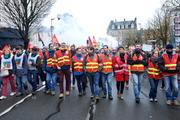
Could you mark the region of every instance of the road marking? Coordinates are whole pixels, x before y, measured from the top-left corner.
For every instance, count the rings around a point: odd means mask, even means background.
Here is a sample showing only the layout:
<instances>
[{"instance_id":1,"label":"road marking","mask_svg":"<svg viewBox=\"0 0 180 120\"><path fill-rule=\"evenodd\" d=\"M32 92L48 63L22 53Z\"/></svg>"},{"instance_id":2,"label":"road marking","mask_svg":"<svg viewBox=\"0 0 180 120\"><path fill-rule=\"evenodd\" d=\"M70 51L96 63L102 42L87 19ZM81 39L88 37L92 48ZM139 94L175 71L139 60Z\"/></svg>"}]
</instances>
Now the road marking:
<instances>
[{"instance_id":1,"label":"road marking","mask_svg":"<svg viewBox=\"0 0 180 120\"><path fill-rule=\"evenodd\" d=\"M17 102L2 112L0 113L0 117L1 117L11 111L13 108L22 103L28 98L32 96L32 94L30 94L28 95L20 100L20 101ZM40 91L45 88L45 86L43 86L41 87L36 91Z\"/></svg>"}]
</instances>

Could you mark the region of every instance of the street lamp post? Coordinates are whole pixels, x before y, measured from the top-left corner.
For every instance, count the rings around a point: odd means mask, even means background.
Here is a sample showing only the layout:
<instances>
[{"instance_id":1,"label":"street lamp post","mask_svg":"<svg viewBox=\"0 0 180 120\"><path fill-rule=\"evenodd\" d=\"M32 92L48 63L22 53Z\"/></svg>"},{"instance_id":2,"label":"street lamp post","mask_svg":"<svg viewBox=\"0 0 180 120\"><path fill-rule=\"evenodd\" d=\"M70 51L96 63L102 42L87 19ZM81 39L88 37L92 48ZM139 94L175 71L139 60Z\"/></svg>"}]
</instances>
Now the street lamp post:
<instances>
[{"instance_id":1,"label":"street lamp post","mask_svg":"<svg viewBox=\"0 0 180 120\"><path fill-rule=\"evenodd\" d=\"M55 20L55 18L51 18L51 24L50 28L51 34L51 39L53 36L53 32L54 28L53 24L53 20ZM60 20L61 19L60 16L57 16L57 20Z\"/></svg>"},{"instance_id":2,"label":"street lamp post","mask_svg":"<svg viewBox=\"0 0 180 120\"><path fill-rule=\"evenodd\" d=\"M51 32L51 39L53 35L53 30L54 26L53 28L52 23L54 19L55 18L51 18L51 24L50 28Z\"/></svg>"}]
</instances>

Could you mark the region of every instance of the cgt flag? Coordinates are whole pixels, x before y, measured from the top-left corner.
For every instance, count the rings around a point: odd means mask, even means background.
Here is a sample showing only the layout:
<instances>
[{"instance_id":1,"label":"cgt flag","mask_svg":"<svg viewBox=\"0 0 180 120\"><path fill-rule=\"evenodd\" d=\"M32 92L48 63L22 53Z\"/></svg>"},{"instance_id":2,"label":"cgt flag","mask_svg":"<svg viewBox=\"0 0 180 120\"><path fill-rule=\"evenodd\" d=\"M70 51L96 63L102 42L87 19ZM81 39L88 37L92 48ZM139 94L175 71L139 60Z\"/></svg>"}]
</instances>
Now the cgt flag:
<instances>
[{"instance_id":1,"label":"cgt flag","mask_svg":"<svg viewBox=\"0 0 180 120\"><path fill-rule=\"evenodd\" d=\"M55 34L54 34L51 41L53 44L59 43L59 42Z\"/></svg>"},{"instance_id":2,"label":"cgt flag","mask_svg":"<svg viewBox=\"0 0 180 120\"><path fill-rule=\"evenodd\" d=\"M92 41L89 35L87 42L88 47L92 47L93 45Z\"/></svg>"},{"instance_id":3,"label":"cgt flag","mask_svg":"<svg viewBox=\"0 0 180 120\"><path fill-rule=\"evenodd\" d=\"M97 47L97 43L94 35L93 38L93 45L95 49Z\"/></svg>"}]
</instances>

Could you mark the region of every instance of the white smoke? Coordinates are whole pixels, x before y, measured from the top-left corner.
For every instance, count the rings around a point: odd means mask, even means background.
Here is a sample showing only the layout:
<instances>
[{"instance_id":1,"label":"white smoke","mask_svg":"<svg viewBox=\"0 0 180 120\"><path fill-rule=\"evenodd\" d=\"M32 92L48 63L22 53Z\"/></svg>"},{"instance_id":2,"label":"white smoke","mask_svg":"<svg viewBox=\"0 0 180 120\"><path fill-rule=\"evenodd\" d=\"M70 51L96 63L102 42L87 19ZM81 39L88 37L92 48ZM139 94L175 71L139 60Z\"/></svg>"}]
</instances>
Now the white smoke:
<instances>
[{"instance_id":1,"label":"white smoke","mask_svg":"<svg viewBox=\"0 0 180 120\"><path fill-rule=\"evenodd\" d=\"M59 20L54 21L53 25L54 27L53 33L57 36L58 40L60 43L64 42L70 45L75 44L77 46L86 45L86 41L88 36L88 33L82 28L81 27L77 22L75 18L71 15L67 13L66 13L62 15L58 15Z\"/></svg>"}]
</instances>

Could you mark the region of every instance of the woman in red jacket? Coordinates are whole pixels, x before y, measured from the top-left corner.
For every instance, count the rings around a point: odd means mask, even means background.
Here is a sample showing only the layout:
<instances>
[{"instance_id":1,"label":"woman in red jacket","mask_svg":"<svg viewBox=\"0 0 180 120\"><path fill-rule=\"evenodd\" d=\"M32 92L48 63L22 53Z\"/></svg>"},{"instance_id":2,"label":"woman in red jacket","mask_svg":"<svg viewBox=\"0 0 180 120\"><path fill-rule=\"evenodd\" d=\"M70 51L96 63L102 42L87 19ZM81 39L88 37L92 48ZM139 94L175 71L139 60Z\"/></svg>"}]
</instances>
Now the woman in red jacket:
<instances>
[{"instance_id":1,"label":"woman in red jacket","mask_svg":"<svg viewBox=\"0 0 180 120\"><path fill-rule=\"evenodd\" d=\"M120 99L123 99L123 95L122 97L123 94L125 82L128 81L129 76L128 67L127 61L128 55L126 54L125 53L124 49L121 45L118 49L117 54L114 58L113 60L113 64L115 75L116 82L117 88L117 94Z\"/></svg>"}]
</instances>

